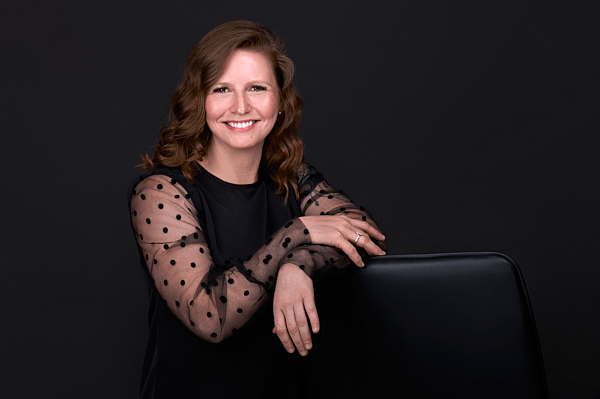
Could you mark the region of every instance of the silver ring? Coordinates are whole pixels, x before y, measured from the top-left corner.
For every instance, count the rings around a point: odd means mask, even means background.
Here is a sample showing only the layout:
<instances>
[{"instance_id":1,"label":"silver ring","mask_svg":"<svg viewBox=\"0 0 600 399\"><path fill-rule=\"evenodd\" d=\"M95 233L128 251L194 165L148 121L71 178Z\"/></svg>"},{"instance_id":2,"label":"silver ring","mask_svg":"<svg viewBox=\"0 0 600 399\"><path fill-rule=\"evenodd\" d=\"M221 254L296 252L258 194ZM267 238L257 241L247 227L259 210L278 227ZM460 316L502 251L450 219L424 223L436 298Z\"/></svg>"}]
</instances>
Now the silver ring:
<instances>
[{"instance_id":1,"label":"silver ring","mask_svg":"<svg viewBox=\"0 0 600 399\"><path fill-rule=\"evenodd\" d=\"M357 231L354 232L358 235L357 236L355 242L355 244L357 244L361 236L363 236L363 234L362 234Z\"/></svg>"}]
</instances>

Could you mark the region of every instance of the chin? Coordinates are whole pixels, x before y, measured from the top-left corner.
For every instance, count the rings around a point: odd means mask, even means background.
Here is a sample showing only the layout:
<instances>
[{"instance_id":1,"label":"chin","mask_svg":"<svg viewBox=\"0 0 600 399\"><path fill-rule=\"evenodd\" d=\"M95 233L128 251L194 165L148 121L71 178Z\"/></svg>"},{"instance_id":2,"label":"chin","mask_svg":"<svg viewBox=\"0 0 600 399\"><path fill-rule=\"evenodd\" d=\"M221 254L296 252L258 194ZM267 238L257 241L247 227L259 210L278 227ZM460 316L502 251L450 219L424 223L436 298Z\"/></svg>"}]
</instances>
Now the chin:
<instances>
[{"instance_id":1,"label":"chin","mask_svg":"<svg viewBox=\"0 0 600 399\"><path fill-rule=\"evenodd\" d=\"M250 150L255 149L257 148L262 150L262 148L264 144L264 140L258 142L256 141L246 141L244 140L238 141L237 140L229 143L228 144L229 147L238 150Z\"/></svg>"}]
</instances>

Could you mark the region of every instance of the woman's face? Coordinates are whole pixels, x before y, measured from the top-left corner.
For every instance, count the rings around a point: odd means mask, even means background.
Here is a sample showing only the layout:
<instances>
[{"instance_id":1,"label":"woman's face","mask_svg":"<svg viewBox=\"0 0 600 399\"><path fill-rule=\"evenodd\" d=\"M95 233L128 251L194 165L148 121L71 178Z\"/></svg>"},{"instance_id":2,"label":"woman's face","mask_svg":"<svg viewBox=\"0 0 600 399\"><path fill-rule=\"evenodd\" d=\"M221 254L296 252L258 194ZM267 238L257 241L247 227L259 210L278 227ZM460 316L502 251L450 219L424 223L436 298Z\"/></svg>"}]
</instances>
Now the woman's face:
<instances>
[{"instance_id":1,"label":"woman's face","mask_svg":"<svg viewBox=\"0 0 600 399\"><path fill-rule=\"evenodd\" d=\"M271 131L278 117L279 99L278 88L272 65L264 55L256 52L241 50L237 50L230 57L222 74L215 85L210 88L206 100L206 119L212 134L210 146L210 152L235 149L245 149L256 148L261 151L265 139Z\"/></svg>"}]
</instances>

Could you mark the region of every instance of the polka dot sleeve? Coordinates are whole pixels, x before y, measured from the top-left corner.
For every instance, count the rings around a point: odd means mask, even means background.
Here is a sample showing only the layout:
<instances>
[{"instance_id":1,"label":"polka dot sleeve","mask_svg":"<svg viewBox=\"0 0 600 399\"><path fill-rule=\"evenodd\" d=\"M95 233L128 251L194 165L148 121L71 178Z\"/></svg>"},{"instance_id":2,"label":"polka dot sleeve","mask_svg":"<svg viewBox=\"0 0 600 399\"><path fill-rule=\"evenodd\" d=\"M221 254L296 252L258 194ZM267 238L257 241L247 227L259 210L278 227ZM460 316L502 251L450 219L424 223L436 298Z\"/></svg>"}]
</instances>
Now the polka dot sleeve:
<instances>
[{"instance_id":1,"label":"polka dot sleeve","mask_svg":"<svg viewBox=\"0 0 600 399\"><path fill-rule=\"evenodd\" d=\"M350 218L362 220L381 231L366 208L357 205L341 190L337 190L329 185L323 176L312 166L306 165L299 174L298 178L301 195L300 209L304 216L335 215L342 214ZM331 270L341 269L353 263L344 252L336 248L322 245L306 244L297 247L289 251L286 257L282 259L281 263L292 263L297 265L307 273L311 278L315 278L315 273L322 275ZM373 240L383 251L387 249L386 241ZM365 251L360 247L356 248L363 257L367 256Z\"/></svg>"},{"instance_id":2,"label":"polka dot sleeve","mask_svg":"<svg viewBox=\"0 0 600 399\"><path fill-rule=\"evenodd\" d=\"M198 221L197 211L184 188L174 180L164 175L151 175L139 183L134 190L130 208L133 228L151 277L161 296L167 303L172 312L195 334L209 342L220 342L238 331L266 300L274 285L281 259L296 246L309 243L310 237L307 229L298 218L293 219L271 236L259 250L246 260L228 260L221 264L213 262L208 246Z\"/></svg>"}]
</instances>

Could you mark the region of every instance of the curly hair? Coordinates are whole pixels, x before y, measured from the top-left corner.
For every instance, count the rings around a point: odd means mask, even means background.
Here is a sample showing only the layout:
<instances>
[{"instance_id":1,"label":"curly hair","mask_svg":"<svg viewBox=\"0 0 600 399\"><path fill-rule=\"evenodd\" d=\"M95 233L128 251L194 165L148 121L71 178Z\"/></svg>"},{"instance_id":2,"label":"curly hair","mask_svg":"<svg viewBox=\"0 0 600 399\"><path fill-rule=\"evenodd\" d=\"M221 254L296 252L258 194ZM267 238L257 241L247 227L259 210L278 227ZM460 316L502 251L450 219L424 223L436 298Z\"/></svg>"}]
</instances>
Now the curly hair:
<instances>
[{"instance_id":1,"label":"curly hair","mask_svg":"<svg viewBox=\"0 0 600 399\"><path fill-rule=\"evenodd\" d=\"M206 122L205 101L209 90L222 74L230 56L237 50L255 51L267 57L272 63L279 91L279 108L281 112L272 130L265 140L262 151L261 166L277 185L277 194L285 194L286 202L292 188L297 199L300 195L294 178L305 162L304 145L297 133L303 105L293 80L295 65L287 55L283 41L272 31L252 21L246 20L235 20L221 24L206 34L187 56L184 75L173 95L171 101L169 122L161 129L158 145L153 157L146 155L142 157L143 162L141 166L147 171L156 166L179 167L187 179L194 183L194 177L198 172L197 163L207 154L212 134Z\"/></svg>"}]
</instances>

